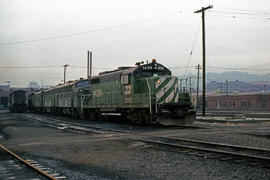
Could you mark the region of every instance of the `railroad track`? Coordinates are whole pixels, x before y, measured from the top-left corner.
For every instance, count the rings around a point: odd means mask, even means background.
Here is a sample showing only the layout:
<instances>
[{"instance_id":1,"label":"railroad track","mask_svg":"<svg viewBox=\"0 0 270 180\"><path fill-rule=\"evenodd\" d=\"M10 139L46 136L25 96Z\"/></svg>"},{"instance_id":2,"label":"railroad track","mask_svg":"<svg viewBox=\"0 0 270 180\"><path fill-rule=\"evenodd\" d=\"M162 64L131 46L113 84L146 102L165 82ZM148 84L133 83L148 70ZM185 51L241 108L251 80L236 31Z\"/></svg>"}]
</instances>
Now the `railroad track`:
<instances>
[{"instance_id":1,"label":"railroad track","mask_svg":"<svg viewBox=\"0 0 270 180\"><path fill-rule=\"evenodd\" d=\"M77 129L80 127L88 128L89 131L89 129L93 129L97 130L96 132L97 134L100 130L103 131L113 132L122 133L131 133L130 131L120 130L102 127L93 125L76 123L72 122L65 121L49 117L37 115L35 114L29 114L28 113L24 114L25 117L36 118L34 119L42 122L46 122L48 124L54 125L61 127L61 126L70 128L71 129L75 128ZM153 128L173 129L212 129L208 127L193 126L189 125L169 125L155 124L154 123ZM85 130L83 129L82 129L80 130ZM95 132L94 130L93 132Z\"/></svg>"},{"instance_id":2,"label":"railroad track","mask_svg":"<svg viewBox=\"0 0 270 180\"><path fill-rule=\"evenodd\" d=\"M197 154L202 155L206 154L217 155L221 155L221 157L217 156L217 158L220 158L222 160L235 160L239 162L241 162L241 160L249 160L251 165L263 165L269 167L270 167L270 151L269 149L265 149L250 147L240 146L225 144L209 142L201 141L186 139L177 138L152 137L152 139L150 139L140 140L143 142L154 145L164 147L183 150L188 150L189 152L187 153L198 152L194 154Z\"/></svg>"},{"instance_id":3,"label":"railroad track","mask_svg":"<svg viewBox=\"0 0 270 180\"><path fill-rule=\"evenodd\" d=\"M167 137L156 135L143 134L138 132L131 132L127 130L120 130L89 125L82 124L64 121L46 117L27 114L24 116L34 118L37 120L48 123L52 125L61 126L77 130L80 130L88 132L101 133L109 133L126 134L133 135L131 138L134 140L140 141L149 144L160 147L162 147L184 151L188 150L192 155L192 152L197 152L194 154L204 154L219 155L221 160L234 160L238 162L245 160L251 161L250 164L253 165L259 165L270 166L270 149L265 149L250 147L241 146L209 142L188 139L169 137Z\"/></svg>"},{"instance_id":4,"label":"railroad track","mask_svg":"<svg viewBox=\"0 0 270 180\"><path fill-rule=\"evenodd\" d=\"M6 147L4 145L0 144L0 152L1 156L0 161L0 170L1 178L8 179L50 179L52 180L65 179L68 177L62 176L49 168L41 166L38 162L35 161L30 159L23 159L23 158Z\"/></svg>"},{"instance_id":5,"label":"railroad track","mask_svg":"<svg viewBox=\"0 0 270 180\"><path fill-rule=\"evenodd\" d=\"M70 129L82 131L89 132L104 134L105 133L129 133L129 131L119 130L115 129L107 128L91 125L82 124L78 123L63 121L58 119L47 117L36 115L30 114L32 115L26 114L24 114L24 117L29 118L35 119L36 120L50 125L58 128L59 129L64 129L68 128Z\"/></svg>"}]
</instances>

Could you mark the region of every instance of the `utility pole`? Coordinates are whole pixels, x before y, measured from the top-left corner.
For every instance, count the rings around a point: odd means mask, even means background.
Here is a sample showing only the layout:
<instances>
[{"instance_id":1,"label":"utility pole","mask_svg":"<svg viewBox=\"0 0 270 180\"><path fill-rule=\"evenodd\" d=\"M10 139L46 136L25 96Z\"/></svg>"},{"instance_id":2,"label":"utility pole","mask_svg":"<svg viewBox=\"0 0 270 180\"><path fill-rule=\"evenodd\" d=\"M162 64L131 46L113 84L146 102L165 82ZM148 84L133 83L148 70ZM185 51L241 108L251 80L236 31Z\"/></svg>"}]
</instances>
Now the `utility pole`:
<instances>
[{"instance_id":1,"label":"utility pole","mask_svg":"<svg viewBox=\"0 0 270 180\"><path fill-rule=\"evenodd\" d=\"M185 93L188 92L188 78L186 78L185 81L185 85L186 89L185 87Z\"/></svg>"},{"instance_id":2,"label":"utility pole","mask_svg":"<svg viewBox=\"0 0 270 180\"><path fill-rule=\"evenodd\" d=\"M192 80L191 82L192 78L193 77L189 77L189 88L190 98L192 95Z\"/></svg>"},{"instance_id":3,"label":"utility pole","mask_svg":"<svg viewBox=\"0 0 270 180\"><path fill-rule=\"evenodd\" d=\"M90 68L89 66L90 70L90 79L92 76L92 67L93 69L92 64L92 52L90 52L90 58L89 56L90 64Z\"/></svg>"},{"instance_id":4,"label":"utility pole","mask_svg":"<svg viewBox=\"0 0 270 180\"><path fill-rule=\"evenodd\" d=\"M92 74L92 53L93 52L87 51L87 79L90 78L91 78Z\"/></svg>"},{"instance_id":5,"label":"utility pole","mask_svg":"<svg viewBox=\"0 0 270 180\"><path fill-rule=\"evenodd\" d=\"M197 88L196 97L196 109L198 107L199 93L199 77L200 69L202 69L199 63L198 65L194 68L198 70L197 73L197 86L196 90Z\"/></svg>"},{"instance_id":6,"label":"utility pole","mask_svg":"<svg viewBox=\"0 0 270 180\"><path fill-rule=\"evenodd\" d=\"M206 72L206 65L205 60L206 62L206 55L205 48L206 50L205 43L205 10L211 9L214 6L210 5L207 7L203 7L199 10L198 10L193 13L201 13L202 15L202 77L202 95L202 116L205 116L205 111L206 101L205 96L205 92L206 76L205 78Z\"/></svg>"},{"instance_id":7,"label":"utility pole","mask_svg":"<svg viewBox=\"0 0 270 180\"><path fill-rule=\"evenodd\" d=\"M222 84L223 82L221 80L220 87L220 94L224 93L223 92L223 88Z\"/></svg>"},{"instance_id":8,"label":"utility pole","mask_svg":"<svg viewBox=\"0 0 270 180\"><path fill-rule=\"evenodd\" d=\"M226 97L228 94L228 80L224 81L227 83L225 83L226 89Z\"/></svg>"},{"instance_id":9,"label":"utility pole","mask_svg":"<svg viewBox=\"0 0 270 180\"><path fill-rule=\"evenodd\" d=\"M70 65L66 64L64 66L63 64L64 70L64 85L66 82L66 68Z\"/></svg>"},{"instance_id":10,"label":"utility pole","mask_svg":"<svg viewBox=\"0 0 270 180\"><path fill-rule=\"evenodd\" d=\"M182 79L180 79L180 92L182 93L183 92Z\"/></svg>"},{"instance_id":11,"label":"utility pole","mask_svg":"<svg viewBox=\"0 0 270 180\"><path fill-rule=\"evenodd\" d=\"M89 51L87 51L87 78L86 79L90 78L89 77Z\"/></svg>"}]
</instances>

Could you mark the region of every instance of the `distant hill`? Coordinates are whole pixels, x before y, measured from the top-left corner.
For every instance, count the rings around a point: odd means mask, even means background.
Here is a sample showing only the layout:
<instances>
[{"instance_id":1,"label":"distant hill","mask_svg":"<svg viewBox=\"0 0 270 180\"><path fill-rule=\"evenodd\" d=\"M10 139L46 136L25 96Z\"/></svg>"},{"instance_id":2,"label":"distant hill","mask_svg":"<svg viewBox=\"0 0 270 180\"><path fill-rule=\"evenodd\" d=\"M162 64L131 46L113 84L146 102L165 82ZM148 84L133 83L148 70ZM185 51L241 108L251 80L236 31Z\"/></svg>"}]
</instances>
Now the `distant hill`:
<instances>
[{"instance_id":1,"label":"distant hill","mask_svg":"<svg viewBox=\"0 0 270 180\"><path fill-rule=\"evenodd\" d=\"M259 75L261 74L250 74L249 72L245 72L229 71L231 72L213 73L211 72L207 73L207 81L225 81L227 80L232 81L236 80L249 82L247 81L270 81L270 73Z\"/></svg>"},{"instance_id":2,"label":"distant hill","mask_svg":"<svg viewBox=\"0 0 270 180\"><path fill-rule=\"evenodd\" d=\"M234 81L236 80L248 82L253 81L270 81L270 73L264 74L251 74L248 72L228 71L230 72L213 73L215 72L208 72L206 76L207 80L207 82L214 81L223 81L225 82L226 80L230 81ZM189 74L185 77L195 77L198 75L196 74ZM184 76L182 75L178 77L180 78L184 78ZM201 75L200 73L200 77L202 77Z\"/></svg>"}]
</instances>

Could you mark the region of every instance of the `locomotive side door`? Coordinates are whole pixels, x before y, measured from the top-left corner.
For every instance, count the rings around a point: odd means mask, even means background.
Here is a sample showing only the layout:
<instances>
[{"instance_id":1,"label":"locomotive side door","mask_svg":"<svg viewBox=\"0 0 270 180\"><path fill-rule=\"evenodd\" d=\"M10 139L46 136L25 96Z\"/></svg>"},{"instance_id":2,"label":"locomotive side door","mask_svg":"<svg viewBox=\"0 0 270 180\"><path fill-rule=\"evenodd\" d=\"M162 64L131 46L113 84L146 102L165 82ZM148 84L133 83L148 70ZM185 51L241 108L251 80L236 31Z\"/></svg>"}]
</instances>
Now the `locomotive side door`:
<instances>
[{"instance_id":1,"label":"locomotive side door","mask_svg":"<svg viewBox=\"0 0 270 180\"><path fill-rule=\"evenodd\" d=\"M122 102L125 104L131 104L132 102L132 98L131 93L132 95L132 89L130 79L130 74L121 74L121 94L123 98L124 98Z\"/></svg>"}]
</instances>

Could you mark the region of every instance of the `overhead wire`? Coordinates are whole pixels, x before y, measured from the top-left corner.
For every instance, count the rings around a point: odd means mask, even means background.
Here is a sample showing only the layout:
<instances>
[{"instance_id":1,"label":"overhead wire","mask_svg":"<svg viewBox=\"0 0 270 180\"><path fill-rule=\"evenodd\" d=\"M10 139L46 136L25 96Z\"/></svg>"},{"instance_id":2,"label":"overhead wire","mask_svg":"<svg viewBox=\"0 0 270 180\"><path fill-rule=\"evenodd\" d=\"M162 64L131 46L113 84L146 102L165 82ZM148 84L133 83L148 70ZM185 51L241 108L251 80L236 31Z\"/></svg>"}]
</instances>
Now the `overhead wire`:
<instances>
[{"instance_id":1,"label":"overhead wire","mask_svg":"<svg viewBox=\"0 0 270 180\"><path fill-rule=\"evenodd\" d=\"M270 13L268 14L262 13L248 12L243 12L231 11L217 10L211 10L211 12L219 13L226 14L233 14L248 15L258 15L263 16L268 15L269 17Z\"/></svg>"},{"instance_id":2,"label":"overhead wire","mask_svg":"<svg viewBox=\"0 0 270 180\"><path fill-rule=\"evenodd\" d=\"M223 6L218 6L216 7L221 7L221 10L209 10L210 14L206 14L209 16L223 17L227 18L248 19L265 20L270 20L270 10L269 12L267 11L254 10L242 9L234 8ZM224 9L225 7L225 11Z\"/></svg>"},{"instance_id":3,"label":"overhead wire","mask_svg":"<svg viewBox=\"0 0 270 180\"><path fill-rule=\"evenodd\" d=\"M199 21L195 34L195 38L194 38L191 50L189 56L186 68L185 69L184 78L186 76L187 70L189 66L192 56L194 49L197 39L199 30L201 23L201 21Z\"/></svg>"},{"instance_id":4,"label":"overhead wire","mask_svg":"<svg viewBox=\"0 0 270 180\"><path fill-rule=\"evenodd\" d=\"M54 66L0 66L0 69L41 69L56 68L63 68L63 65L56 65ZM70 65L67 67L72 68L86 69L86 66L85 66ZM112 68L104 67L93 67L93 68L101 70L109 70Z\"/></svg>"},{"instance_id":5,"label":"overhead wire","mask_svg":"<svg viewBox=\"0 0 270 180\"><path fill-rule=\"evenodd\" d=\"M252 20L250 19L255 20L265 20L269 21L270 20L270 16L269 18L257 17L252 17L248 16L250 17L244 16L237 16L233 15L229 16L231 15L225 15L213 14L209 14L206 16L219 17L229 18L238 19L248 19Z\"/></svg>"},{"instance_id":6,"label":"overhead wire","mask_svg":"<svg viewBox=\"0 0 270 180\"><path fill-rule=\"evenodd\" d=\"M27 69L44 68L63 68L63 66L61 65L57 65L53 66L0 66L0 69ZM207 68L214 69L234 70L270 70L270 68L259 68L241 67L235 67L217 66L206 66ZM193 68L197 65L187 65L189 66L184 66L168 67L168 69L184 69ZM92 67L96 69L107 70L112 70L112 68L106 67ZM69 65L68 67L84 69L86 68L85 66L81 66Z\"/></svg>"},{"instance_id":7,"label":"overhead wire","mask_svg":"<svg viewBox=\"0 0 270 180\"><path fill-rule=\"evenodd\" d=\"M0 69L29 69L44 68L57 68L62 67L62 65L59 65L55 66L0 66Z\"/></svg>"},{"instance_id":8,"label":"overhead wire","mask_svg":"<svg viewBox=\"0 0 270 180\"><path fill-rule=\"evenodd\" d=\"M246 12L256 12L261 13L270 14L270 10L261 10L249 9L245 9L232 7L217 5L219 6L215 6L215 7L219 7L232 10L236 10Z\"/></svg>"},{"instance_id":9,"label":"overhead wire","mask_svg":"<svg viewBox=\"0 0 270 180\"><path fill-rule=\"evenodd\" d=\"M103 67L93 67L93 68L101 70L110 70L113 68ZM75 65L77 66L73 65L70 65L70 67L75 68L84 69L87 67L85 66L79 66Z\"/></svg>"},{"instance_id":10,"label":"overhead wire","mask_svg":"<svg viewBox=\"0 0 270 180\"><path fill-rule=\"evenodd\" d=\"M20 44L29 43L35 42L52 40L59 39L67 38L71 37L80 36L93 33L105 31L127 27L133 25L147 22L160 19L167 18L173 16L179 15L182 12L180 11L178 12L177 12L165 15L153 17L145 19L135 21L128 23L112 26L107 27L98 29L81 32L75 33L66 34L62 35L55 36L44 38L33 39L27 40L18 41L4 42L0 43L0 46L4 46Z\"/></svg>"}]
</instances>

